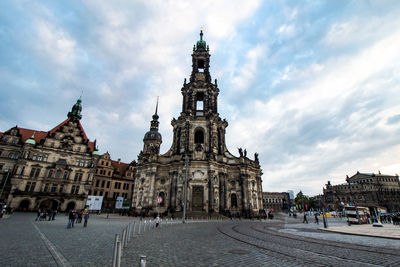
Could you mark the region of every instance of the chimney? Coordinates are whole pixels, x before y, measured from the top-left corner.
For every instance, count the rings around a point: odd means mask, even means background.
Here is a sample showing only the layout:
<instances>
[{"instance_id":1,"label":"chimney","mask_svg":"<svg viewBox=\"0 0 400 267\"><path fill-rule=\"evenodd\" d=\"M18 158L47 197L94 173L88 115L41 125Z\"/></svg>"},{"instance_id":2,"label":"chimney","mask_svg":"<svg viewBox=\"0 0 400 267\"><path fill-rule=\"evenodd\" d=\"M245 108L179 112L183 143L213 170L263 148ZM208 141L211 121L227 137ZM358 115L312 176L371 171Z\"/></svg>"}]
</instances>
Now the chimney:
<instances>
[{"instance_id":1,"label":"chimney","mask_svg":"<svg viewBox=\"0 0 400 267\"><path fill-rule=\"evenodd\" d=\"M120 164L121 159L119 157L118 160L118 164Z\"/></svg>"}]
</instances>

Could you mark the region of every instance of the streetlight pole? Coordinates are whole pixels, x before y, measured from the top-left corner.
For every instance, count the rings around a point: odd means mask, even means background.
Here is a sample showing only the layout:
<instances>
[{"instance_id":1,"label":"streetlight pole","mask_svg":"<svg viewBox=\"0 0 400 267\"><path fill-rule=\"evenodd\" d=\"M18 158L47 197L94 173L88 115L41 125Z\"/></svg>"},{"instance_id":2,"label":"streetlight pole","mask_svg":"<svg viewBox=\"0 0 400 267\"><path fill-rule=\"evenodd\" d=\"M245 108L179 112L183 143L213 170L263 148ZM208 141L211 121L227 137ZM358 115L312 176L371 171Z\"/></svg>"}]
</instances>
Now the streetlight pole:
<instances>
[{"instance_id":1,"label":"streetlight pole","mask_svg":"<svg viewBox=\"0 0 400 267\"><path fill-rule=\"evenodd\" d=\"M355 206L357 219L358 223L359 224L360 224L360 220L357 206L355 198L353 196L353 201ZM346 176L346 180L349 186L349 190L351 196L352 194L350 180L347 174ZM350 223L349 224L350 226Z\"/></svg>"},{"instance_id":2,"label":"streetlight pole","mask_svg":"<svg viewBox=\"0 0 400 267\"><path fill-rule=\"evenodd\" d=\"M187 154L185 156L185 170L184 187L184 197L183 208L182 223L185 223L186 217L186 213L187 197L187 193L188 175L188 166L189 158Z\"/></svg>"},{"instance_id":3,"label":"streetlight pole","mask_svg":"<svg viewBox=\"0 0 400 267\"><path fill-rule=\"evenodd\" d=\"M324 205L321 204L321 197L319 194L320 209L322 209L322 213L324 228L328 228L327 222L325 214L325 210Z\"/></svg>"}]
</instances>

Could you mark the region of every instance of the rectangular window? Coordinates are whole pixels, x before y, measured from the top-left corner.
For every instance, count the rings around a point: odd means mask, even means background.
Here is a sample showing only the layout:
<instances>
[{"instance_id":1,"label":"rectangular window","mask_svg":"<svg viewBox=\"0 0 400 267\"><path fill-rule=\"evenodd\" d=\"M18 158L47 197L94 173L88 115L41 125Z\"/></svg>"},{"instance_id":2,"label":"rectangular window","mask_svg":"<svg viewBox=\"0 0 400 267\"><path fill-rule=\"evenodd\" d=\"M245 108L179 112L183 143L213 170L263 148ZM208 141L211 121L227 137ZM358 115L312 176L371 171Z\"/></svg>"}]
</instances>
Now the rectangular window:
<instances>
[{"instance_id":1,"label":"rectangular window","mask_svg":"<svg viewBox=\"0 0 400 267\"><path fill-rule=\"evenodd\" d=\"M99 187L99 182L101 181L97 180L96 183L96 187Z\"/></svg>"},{"instance_id":2,"label":"rectangular window","mask_svg":"<svg viewBox=\"0 0 400 267\"><path fill-rule=\"evenodd\" d=\"M32 168L30 173L29 177L32 178L35 176L36 168Z\"/></svg>"},{"instance_id":3,"label":"rectangular window","mask_svg":"<svg viewBox=\"0 0 400 267\"><path fill-rule=\"evenodd\" d=\"M24 174L25 166L22 166L20 173L20 175L23 175Z\"/></svg>"},{"instance_id":4,"label":"rectangular window","mask_svg":"<svg viewBox=\"0 0 400 267\"><path fill-rule=\"evenodd\" d=\"M113 199L116 199L117 197L117 192L114 192L113 195Z\"/></svg>"},{"instance_id":5,"label":"rectangular window","mask_svg":"<svg viewBox=\"0 0 400 267\"><path fill-rule=\"evenodd\" d=\"M103 180L101 186L103 189L105 186L105 180Z\"/></svg>"},{"instance_id":6,"label":"rectangular window","mask_svg":"<svg viewBox=\"0 0 400 267\"><path fill-rule=\"evenodd\" d=\"M48 178L52 178L53 176L54 170L49 170L48 177Z\"/></svg>"},{"instance_id":7,"label":"rectangular window","mask_svg":"<svg viewBox=\"0 0 400 267\"><path fill-rule=\"evenodd\" d=\"M108 198L108 192L105 192L104 198Z\"/></svg>"},{"instance_id":8,"label":"rectangular window","mask_svg":"<svg viewBox=\"0 0 400 267\"><path fill-rule=\"evenodd\" d=\"M48 155L46 154L44 154L43 161L47 161L48 159Z\"/></svg>"},{"instance_id":9,"label":"rectangular window","mask_svg":"<svg viewBox=\"0 0 400 267\"><path fill-rule=\"evenodd\" d=\"M63 179L66 180L69 178L69 172L68 171L64 171Z\"/></svg>"},{"instance_id":10,"label":"rectangular window","mask_svg":"<svg viewBox=\"0 0 400 267\"><path fill-rule=\"evenodd\" d=\"M75 194L78 194L79 192L80 186L76 186L75 190Z\"/></svg>"},{"instance_id":11,"label":"rectangular window","mask_svg":"<svg viewBox=\"0 0 400 267\"><path fill-rule=\"evenodd\" d=\"M43 154L39 154L37 159L38 161L42 161L43 157Z\"/></svg>"},{"instance_id":12,"label":"rectangular window","mask_svg":"<svg viewBox=\"0 0 400 267\"><path fill-rule=\"evenodd\" d=\"M114 187L116 189L118 189L118 182L115 182Z\"/></svg>"},{"instance_id":13,"label":"rectangular window","mask_svg":"<svg viewBox=\"0 0 400 267\"><path fill-rule=\"evenodd\" d=\"M99 194L99 196L103 196L103 191L100 191Z\"/></svg>"},{"instance_id":14,"label":"rectangular window","mask_svg":"<svg viewBox=\"0 0 400 267\"><path fill-rule=\"evenodd\" d=\"M31 182L27 182L25 189L26 192L28 192L31 185Z\"/></svg>"},{"instance_id":15,"label":"rectangular window","mask_svg":"<svg viewBox=\"0 0 400 267\"><path fill-rule=\"evenodd\" d=\"M37 168L35 174L35 178L37 178L39 176L41 169L39 168Z\"/></svg>"},{"instance_id":16,"label":"rectangular window","mask_svg":"<svg viewBox=\"0 0 400 267\"><path fill-rule=\"evenodd\" d=\"M24 158L27 159L29 156L30 152L28 151L26 151L25 154Z\"/></svg>"},{"instance_id":17,"label":"rectangular window","mask_svg":"<svg viewBox=\"0 0 400 267\"><path fill-rule=\"evenodd\" d=\"M53 184L51 188L51 192L54 193L57 191L57 184Z\"/></svg>"},{"instance_id":18,"label":"rectangular window","mask_svg":"<svg viewBox=\"0 0 400 267\"><path fill-rule=\"evenodd\" d=\"M32 182L30 189L30 192L33 192L35 188L36 182Z\"/></svg>"},{"instance_id":19,"label":"rectangular window","mask_svg":"<svg viewBox=\"0 0 400 267\"><path fill-rule=\"evenodd\" d=\"M36 160L37 158L37 153L34 153L32 159L32 160Z\"/></svg>"},{"instance_id":20,"label":"rectangular window","mask_svg":"<svg viewBox=\"0 0 400 267\"><path fill-rule=\"evenodd\" d=\"M94 194L92 195L97 196L97 190L94 190Z\"/></svg>"},{"instance_id":21,"label":"rectangular window","mask_svg":"<svg viewBox=\"0 0 400 267\"><path fill-rule=\"evenodd\" d=\"M64 188L64 184L61 184L59 189L59 193L63 193Z\"/></svg>"},{"instance_id":22,"label":"rectangular window","mask_svg":"<svg viewBox=\"0 0 400 267\"><path fill-rule=\"evenodd\" d=\"M75 190L75 186L72 186L71 190L71 194L74 194Z\"/></svg>"},{"instance_id":23,"label":"rectangular window","mask_svg":"<svg viewBox=\"0 0 400 267\"><path fill-rule=\"evenodd\" d=\"M110 188L110 181L107 181L107 186L105 187Z\"/></svg>"},{"instance_id":24,"label":"rectangular window","mask_svg":"<svg viewBox=\"0 0 400 267\"><path fill-rule=\"evenodd\" d=\"M49 183L46 183L44 188L43 191L44 192L48 192L49 187Z\"/></svg>"}]
</instances>

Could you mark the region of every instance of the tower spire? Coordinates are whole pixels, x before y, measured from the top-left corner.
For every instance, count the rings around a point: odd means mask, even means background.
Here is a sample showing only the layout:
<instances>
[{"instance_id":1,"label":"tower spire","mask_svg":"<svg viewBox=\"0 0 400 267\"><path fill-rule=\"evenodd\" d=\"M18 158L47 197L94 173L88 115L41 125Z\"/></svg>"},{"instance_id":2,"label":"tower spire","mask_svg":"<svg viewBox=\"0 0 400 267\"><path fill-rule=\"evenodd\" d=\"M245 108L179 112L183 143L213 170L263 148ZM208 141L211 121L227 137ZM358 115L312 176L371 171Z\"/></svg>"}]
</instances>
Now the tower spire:
<instances>
[{"instance_id":1,"label":"tower spire","mask_svg":"<svg viewBox=\"0 0 400 267\"><path fill-rule=\"evenodd\" d=\"M158 107L159 96L157 96L157 100L155 112L155 115L157 115Z\"/></svg>"}]
</instances>

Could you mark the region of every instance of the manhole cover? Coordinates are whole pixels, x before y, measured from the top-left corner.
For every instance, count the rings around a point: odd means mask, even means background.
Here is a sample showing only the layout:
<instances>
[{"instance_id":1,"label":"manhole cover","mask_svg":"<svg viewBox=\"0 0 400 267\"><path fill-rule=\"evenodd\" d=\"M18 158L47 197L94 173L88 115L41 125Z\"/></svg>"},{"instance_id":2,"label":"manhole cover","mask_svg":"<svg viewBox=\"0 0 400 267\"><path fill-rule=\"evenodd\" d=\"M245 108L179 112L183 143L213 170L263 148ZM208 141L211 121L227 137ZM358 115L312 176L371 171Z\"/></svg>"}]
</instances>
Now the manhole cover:
<instances>
[{"instance_id":1,"label":"manhole cover","mask_svg":"<svg viewBox=\"0 0 400 267\"><path fill-rule=\"evenodd\" d=\"M246 250L236 249L232 249L234 250L230 250L229 253L233 254L242 255L249 254L250 252Z\"/></svg>"}]
</instances>

